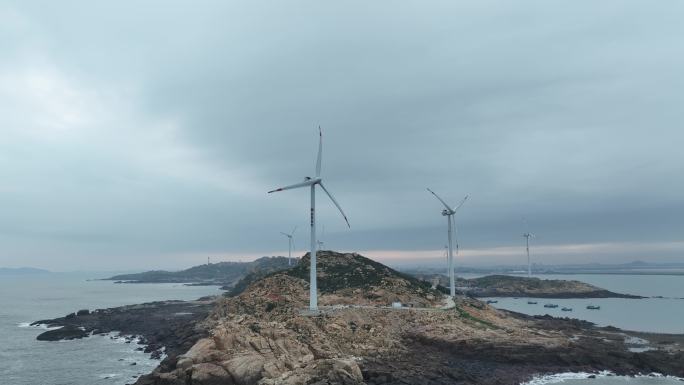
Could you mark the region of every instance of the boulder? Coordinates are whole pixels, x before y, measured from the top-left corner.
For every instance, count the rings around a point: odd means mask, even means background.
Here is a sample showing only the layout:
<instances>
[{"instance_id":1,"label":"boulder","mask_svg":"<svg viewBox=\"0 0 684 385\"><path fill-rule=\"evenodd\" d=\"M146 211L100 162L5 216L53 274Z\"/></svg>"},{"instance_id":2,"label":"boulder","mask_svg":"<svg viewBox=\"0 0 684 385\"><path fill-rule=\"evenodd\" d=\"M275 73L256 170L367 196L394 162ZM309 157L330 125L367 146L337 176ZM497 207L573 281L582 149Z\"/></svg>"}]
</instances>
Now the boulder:
<instances>
[{"instance_id":1,"label":"boulder","mask_svg":"<svg viewBox=\"0 0 684 385\"><path fill-rule=\"evenodd\" d=\"M80 328L73 326L66 326L61 328L47 331L41 334L37 338L37 340L44 341L50 341L69 340L82 338L86 337L90 334Z\"/></svg>"},{"instance_id":2,"label":"boulder","mask_svg":"<svg viewBox=\"0 0 684 385\"><path fill-rule=\"evenodd\" d=\"M201 363L192 366L191 377L191 383L194 385L236 385L231 376L223 367L212 363Z\"/></svg>"},{"instance_id":3,"label":"boulder","mask_svg":"<svg viewBox=\"0 0 684 385\"><path fill-rule=\"evenodd\" d=\"M265 361L263 357L257 354L249 354L232 358L231 360L223 362L222 365L231 375L234 381L238 385L251 385L255 384L263 377L262 373L264 368Z\"/></svg>"}]
</instances>

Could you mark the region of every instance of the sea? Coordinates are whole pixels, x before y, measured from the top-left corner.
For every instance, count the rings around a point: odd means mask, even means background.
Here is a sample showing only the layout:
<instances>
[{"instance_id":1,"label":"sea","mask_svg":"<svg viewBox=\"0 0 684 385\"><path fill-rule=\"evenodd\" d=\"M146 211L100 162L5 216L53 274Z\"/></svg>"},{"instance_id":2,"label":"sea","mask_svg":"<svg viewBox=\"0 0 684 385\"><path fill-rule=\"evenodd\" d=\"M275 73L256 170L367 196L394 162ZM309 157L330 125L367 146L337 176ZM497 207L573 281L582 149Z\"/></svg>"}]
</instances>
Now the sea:
<instances>
[{"instance_id":1,"label":"sea","mask_svg":"<svg viewBox=\"0 0 684 385\"><path fill-rule=\"evenodd\" d=\"M638 299L606 298L602 299L536 299L523 297L517 298L487 298L498 301L493 306L532 315L542 315L547 314L557 317L571 317L590 321L601 326L614 326L622 329L649 332L684 334L684 275L600 275L596 274L576 275L538 275L542 279L553 279L576 280L591 284L618 293L637 295L648 298ZM544 304L557 304L558 308L545 308ZM586 306L600 306L599 310L589 310ZM563 307L572 309L572 311L562 311ZM528 304L529 300L538 304Z\"/></svg>"},{"instance_id":2,"label":"sea","mask_svg":"<svg viewBox=\"0 0 684 385\"><path fill-rule=\"evenodd\" d=\"M0 275L0 385L122 385L134 382L140 375L151 372L161 361L152 359L150 355L136 350L139 345L127 342L115 333L105 336L98 335L78 340L53 342L37 341L36 336L45 331L45 327L30 327L30 323L38 320L56 318L81 309L97 309L162 300L192 300L208 295L216 295L221 293L217 286L188 286L181 284L116 284L111 281L93 280L111 275L91 273L47 273L32 275Z\"/></svg>"},{"instance_id":3,"label":"sea","mask_svg":"<svg viewBox=\"0 0 684 385\"><path fill-rule=\"evenodd\" d=\"M555 317L568 317L586 320L601 326L614 326L622 329L646 332L684 334L684 275L629 275L607 274L566 274L558 275L545 274L535 276L542 279L575 280L591 284L614 292L641 296L646 298L638 299L607 298L603 299L547 299L522 297L518 298L485 298L498 302L490 304L495 307L532 315L551 315ZM562 373L540 376L527 383L527 385L558 384L571 385L666 385L683 384L682 379L649 373L636 377L613 376L609 371L598 375L587 373ZM544 304L557 304L558 308L545 308ZM590 306L600 306L598 310L586 309ZM465 275L465 278L473 278L482 275ZM573 311L562 311L562 307L571 308ZM527 302L538 302L531 305Z\"/></svg>"},{"instance_id":4,"label":"sea","mask_svg":"<svg viewBox=\"0 0 684 385\"><path fill-rule=\"evenodd\" d=\"M216 286L188 286L181 284L116 284L111 281L95 280L112 274L80 273L48 273L35 275L0 275L0 385L122 385L132 383L141 375L152 371L160 362L135 349L139 347L114 334L103 336L97 335L80 340L53 342L36 341L36 336L44 331L43 327L28 326L33 321L59 317L81 309L96 309L161 300L190 300L222 293ZM538 300L538 306L527 305L528 298L497 298L496 306L529 314L548 314L586 319L601 325L611 325L633 330L684 334L684 276L612 275L542 275L548 279L576 279L614 291L651 297L646 299ZM649 376L631 378L615 376L605 373L590 380L587 373L561 373L533 379L529 384L534 385L561 383L569 385L680 385L684 383L676 378ZM558 303L559 309L544 308L543 304L548 302ZM597 311L587 311L588 303L602 307ZM558 310L564 306L573 307L571 314Z\"/></svg>"}]
</instances>

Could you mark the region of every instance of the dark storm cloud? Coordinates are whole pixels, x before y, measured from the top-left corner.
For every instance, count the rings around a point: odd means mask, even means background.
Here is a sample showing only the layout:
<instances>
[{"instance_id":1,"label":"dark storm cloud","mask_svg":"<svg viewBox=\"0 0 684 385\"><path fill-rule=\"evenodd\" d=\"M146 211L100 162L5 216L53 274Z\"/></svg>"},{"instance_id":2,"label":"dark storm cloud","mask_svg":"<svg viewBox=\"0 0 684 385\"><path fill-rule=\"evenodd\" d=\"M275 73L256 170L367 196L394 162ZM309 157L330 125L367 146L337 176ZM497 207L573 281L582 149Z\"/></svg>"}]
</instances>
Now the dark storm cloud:
<instances>
[{"instance_id":1,"label":"dark storm cloud","mask_svg":"<svg viewBox=\"0 0 684 385\"><path fill-rule=\"evenodd\" d=\"M198 4L165 1L144 3L18 2L0 7L3 59L0 67L2 118L0 202L7 213L0 220L0 264L81 267L177 266L203 260L204 256L262 255L284 248L278 232L299 224L299 246L307 245L308 198L303 190L268 196L264 192L313 174L317 124L324 128L323 172L328 185L350 216L351 231L322 195L318 210L330 247L348 250L439 250L445 239L439 203L424 191L428 185L453 203L469 192L473 196L458 217L462 246L480 250L517 245L525 217L542 245L635 242L650 244L681 241L684 184L682 176L682 87L681 2L576 2L561 5L544 2L371 2L328 4L317 2L202 2Z\"/></svg>"}]
</instances>

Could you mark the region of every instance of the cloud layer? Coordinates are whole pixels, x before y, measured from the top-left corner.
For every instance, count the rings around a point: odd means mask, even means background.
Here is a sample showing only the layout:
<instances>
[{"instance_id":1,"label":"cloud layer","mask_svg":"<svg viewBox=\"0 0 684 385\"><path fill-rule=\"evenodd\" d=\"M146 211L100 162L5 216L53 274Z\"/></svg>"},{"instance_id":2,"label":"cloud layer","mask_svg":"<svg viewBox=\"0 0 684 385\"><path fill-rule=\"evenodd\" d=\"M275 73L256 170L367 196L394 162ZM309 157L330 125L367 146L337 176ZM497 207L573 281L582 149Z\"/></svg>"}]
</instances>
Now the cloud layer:
<instances>
[{"instance_id":1,"label":"cloud layer","mask_svg":"<svg viewBox=\"0 0 684 385\"><path fill-rule=\"evenodd\" d=\"M0 5L0 208L0 266L34 265L57 269L175 267L201 262L209 255L224 259L282 251L287 244L278 233L299 224L298 245L307 245L308 197L303 189L269 196L264 192L313 174L317 125L324 127L323 177L350 217L350 231L330 203L319 197L319 222L326 224L326 245L343 250L439 251L446 239L439 203L424 190L428 185L453 203L469 192L472 197L458 217L460 243L467 249L491 249L520 246L522 231L536 232L539 245L639 243L654 246L640 255L649 260L682 260L682 254L663 252L659 245L682 241L684 207L683 96L682 2L578 1L561 5L541 1L456 3L450 2L347 2L333 5L319 2L119 2L106 4L83 1L16 3ZM584 254L580 258L634 259L636 255L617 250L609 257ZM563 260L548 252L551 262Z\"/></svg>"}]
</instances>

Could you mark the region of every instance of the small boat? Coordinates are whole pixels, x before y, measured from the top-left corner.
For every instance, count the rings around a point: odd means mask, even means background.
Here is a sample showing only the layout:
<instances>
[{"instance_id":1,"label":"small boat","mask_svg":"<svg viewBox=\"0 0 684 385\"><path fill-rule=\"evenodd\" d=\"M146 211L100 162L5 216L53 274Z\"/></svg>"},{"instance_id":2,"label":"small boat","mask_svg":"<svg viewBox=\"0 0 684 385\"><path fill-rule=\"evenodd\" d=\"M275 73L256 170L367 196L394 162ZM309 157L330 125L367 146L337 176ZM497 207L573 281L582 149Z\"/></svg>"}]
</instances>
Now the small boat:
<instances>
[{"instance_id":1,"label":"small boat","mask_svg":"<svg viewBox=\"0 0 684 385\"><path fill-rule=\"evenodd\" d=\"M556 308L559 306L556 304L545 304L544 307L547 308Z\"/></svg>"},{"instance_id":2,"label":"small boat","mask_svg":"<svg viewBox=\"0 0 684 385\"><path fill-rule=\"evenodd\" d=\"M498 300L487 300L486 303L489 304L498 303Z\"/></svg>"},{"instance_id":3,"label":"small boat","mask_svg":"<svg viewBox=\"0 0 684 385\"><path fill-rule=\"evenodd\" d=\"M564 307L560 310L565 311L572 311L572 308Z\"/></svg>"},{"instance_id":4,"label":"small boat","mask_svg":"<svg viewBox=\"0 0 684 385\"><path fill-rule=\"evenodd\" d=\"M589 304L586 308L590 310L600 310L600 306L590 305Z\"/></svg>"},{"instance_id":5,"label":"small boat","mask_svg":"<svg viewBox=\"0 0 684 385\"><path fill-rule=\"evenodd\" d=\"M536 304L539 302L533 301L528 301L527 304Z\"/></svg>"}]
</instances>

